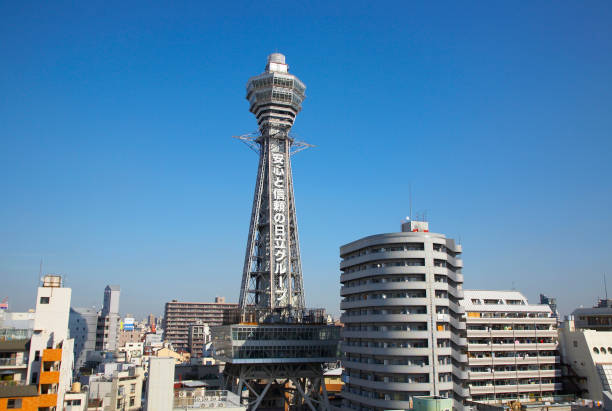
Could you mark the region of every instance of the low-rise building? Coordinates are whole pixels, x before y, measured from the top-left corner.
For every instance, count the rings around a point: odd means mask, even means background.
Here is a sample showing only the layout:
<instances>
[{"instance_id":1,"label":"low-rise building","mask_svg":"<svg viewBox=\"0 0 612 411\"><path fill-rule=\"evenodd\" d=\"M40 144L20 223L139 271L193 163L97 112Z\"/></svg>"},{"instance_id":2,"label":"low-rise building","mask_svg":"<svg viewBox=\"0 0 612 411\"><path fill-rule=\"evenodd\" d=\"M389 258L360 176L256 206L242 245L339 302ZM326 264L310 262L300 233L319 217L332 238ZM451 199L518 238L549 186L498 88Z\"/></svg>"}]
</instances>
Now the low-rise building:
<instances>
[{"instance_id":1,"label":"low-rise building","mask_svg":"<svg viewBox=\"0 0 612 411\"><path fill-rule=\"evenodd\" d=\"M601 331L577 328L573 320L568 320L563 323L559 331L562 358L566 371L566 389L581 397L600 402L604 400L604 391L612 391L612 331Z\"/></svg>"},{"instance_id":2,"label":"low-rise building","mask_svg":"<svg viewBox=\"0 0 612 411\"><path fill-rule=\"evenodd\" d=\"M469 384L471 397L474 402L502 403L518 399L522 401L551 398L562 390L560 380L561 372L558 352L557 321L548 305L530 305L525 296L517 291L494 291L464 290L464 299L461 303L466 313L468 348Z\"/></svg>"},{"instance_id":3,"label":"low-rise building","mask_svg":"<svg viewBox=\"0 0 612 411\"><path fill-rule=\"evenodd\" d=\"M105 411L128 410L139 410L142 406L141 401L144 376L144 370L140 367L130 367L126 369L122 368L114 371L110 376L106 373L101 373L93 375L87 377L87 383L89 387L89 407L102 407Z\"/></svg>"},{"instance_id":4,"label":"low-rise building","mask_svg":"<svg viewBox=\"0 0 612 411\"><path fill-rule=\"evenodd\" d=\"M576 329L590 329L600 331L612 331L612 299L600 299L595 307L589 308L576 308L572 314Z\"/></svg>"},{"instance_id":5,"label":"low-rise building","mask_svg":"<svg viewBox=\"0 0 612 411\"><path fill-rule=\"evenodd\" d=\"M207 324L200 320L199 320L194 323L189 325L189 329L188 344L189 351L192 358L196 358L203 357L206 345L211 343L212 338L211 337L210 328Z\"/></svg>"},{"instance_id":6,"label":"low-rise building","mask_svg":"<svg viewBox=\"0 0 612 411\"><path fill-rule=\"evenodd\" d=\"M29 346L29 340L20 339L18 340L8 340L0 341L0 369L1 377L0 384L10 385L11 384L16 385L20 384L22 385L27 383L27 373Z\"/></svg>"},{"instance_id":7,"label":"low-rise building","mask_svg":"<svg viewBox=\"0 0 612 411\"><path fill-rule=\"evenodd\" d=\"M81 385L77 382L72 384L71 389L65 394L64 399L64 411L83 411L87 410L88 397L86 392L81 390Z\"/></svg>"}]
</instances>

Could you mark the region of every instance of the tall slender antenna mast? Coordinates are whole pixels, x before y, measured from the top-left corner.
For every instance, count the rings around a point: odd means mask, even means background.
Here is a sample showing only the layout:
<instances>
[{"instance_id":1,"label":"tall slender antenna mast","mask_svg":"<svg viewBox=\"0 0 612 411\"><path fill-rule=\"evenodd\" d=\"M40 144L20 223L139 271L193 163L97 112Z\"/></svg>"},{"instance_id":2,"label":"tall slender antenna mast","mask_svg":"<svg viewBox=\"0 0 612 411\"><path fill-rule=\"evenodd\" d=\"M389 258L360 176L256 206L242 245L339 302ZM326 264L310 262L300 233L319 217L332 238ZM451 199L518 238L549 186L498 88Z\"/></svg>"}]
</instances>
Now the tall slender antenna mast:
<instances>
[{"instance_id":1,"label":"tall slender antenna mast","mask_svg":"<svg viewBox=\"0 0 612 411\"><path fill-rule=\"evenodd\" d=\"M605 291L605 295L606 301L608 300L608 296L607 287L606 277L605 273L603 273L604 287Z\"/></svg>"},{"instance_id":2,"label":"tall slender antenna mast","mask_svg":"<svg viewBox=\"0 0 612 411\"><path fill-rule=\"evenodd\" d=\"M412 219L412 198L411 183L409 183L409 217L411 221Z\"/></svg>"},{"instance_id":3,"label":"tall slender antenna mast","mask_svg":"<svg viewBox=\"0 0 612 411\"><path fill-rule=\"evenodd\" d=\"M41 256L41 258L39 268L39 274L36 283L37 287L39 285L41 280L42 280L42 272L43 260Z\"/></svg>"}]
</instances>

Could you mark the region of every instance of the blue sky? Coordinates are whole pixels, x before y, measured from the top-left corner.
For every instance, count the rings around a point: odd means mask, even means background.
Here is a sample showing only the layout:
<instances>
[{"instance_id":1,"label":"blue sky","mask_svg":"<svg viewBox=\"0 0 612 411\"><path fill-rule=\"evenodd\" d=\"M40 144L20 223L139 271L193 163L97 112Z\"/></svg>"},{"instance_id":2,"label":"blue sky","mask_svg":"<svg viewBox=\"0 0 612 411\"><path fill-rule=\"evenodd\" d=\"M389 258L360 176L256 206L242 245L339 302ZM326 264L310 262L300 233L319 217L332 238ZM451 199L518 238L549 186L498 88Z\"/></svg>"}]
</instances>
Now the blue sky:
<instances>
[{"instance_id":1,"label":"blue sky","mask_svg":"<svg viewBox=\"0 0 612 411\"><path fill-rule=\"evenodd\" d=\"M465 288L519 290L535 301L540 291L557 297L563 314L582 304L588 306L603 294L602 273L610 271L612 188L612 2L444 2L433 4L402 2L234 2L230 7L218 2L5 2L0 2L0 255L1 297L9 296L12 310L32 307L41 257L45 272L63 273L73 290L73 306L100 305L106 283L122 285L122 313L161 314L166 300L208 301L218 294L237 301L257 163L257 155L230 137L257 129L245 98L246 79L263 71L268 53L284 52L291 70L307 84L307 97L293 129L300 138L318 146L294 156L294 173L307 304L339 312L339 246L363 236L398 230L409 209L408 186L412 186L414 211L426 211L432 230L460 239L463 245Z\"/></svg>"}]
</instances>

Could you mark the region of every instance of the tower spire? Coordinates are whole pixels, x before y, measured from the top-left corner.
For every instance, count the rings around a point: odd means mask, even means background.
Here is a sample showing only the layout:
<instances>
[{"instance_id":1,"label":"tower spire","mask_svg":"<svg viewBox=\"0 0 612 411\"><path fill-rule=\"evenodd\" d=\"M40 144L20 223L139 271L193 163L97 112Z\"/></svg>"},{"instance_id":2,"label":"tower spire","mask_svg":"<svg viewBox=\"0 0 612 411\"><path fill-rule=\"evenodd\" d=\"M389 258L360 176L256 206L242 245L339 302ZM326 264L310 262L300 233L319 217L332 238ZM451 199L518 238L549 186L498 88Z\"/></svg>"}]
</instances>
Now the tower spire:
<instances>
[{"instance_id":1,"label":"tower spire","mask_svg":"<svg viewBox=\"0 0 612 411\"><path fill-rule=\"evenodd\" d=\"M259 163L243 272L239 305L243 315L252 310L256 311L257 320L261 321L271 315L286 317L298 314L305 308L298 233L292 177L291 158L292 146L299 144L288 135L305 97L305 85L295 76L290 73L283 54L273 52L268 58L264 73L248 80L246 97L250 104L250 110L257 118L260 135L250 141L255 144L259 153Z\"/></svg>"}]
</instances>

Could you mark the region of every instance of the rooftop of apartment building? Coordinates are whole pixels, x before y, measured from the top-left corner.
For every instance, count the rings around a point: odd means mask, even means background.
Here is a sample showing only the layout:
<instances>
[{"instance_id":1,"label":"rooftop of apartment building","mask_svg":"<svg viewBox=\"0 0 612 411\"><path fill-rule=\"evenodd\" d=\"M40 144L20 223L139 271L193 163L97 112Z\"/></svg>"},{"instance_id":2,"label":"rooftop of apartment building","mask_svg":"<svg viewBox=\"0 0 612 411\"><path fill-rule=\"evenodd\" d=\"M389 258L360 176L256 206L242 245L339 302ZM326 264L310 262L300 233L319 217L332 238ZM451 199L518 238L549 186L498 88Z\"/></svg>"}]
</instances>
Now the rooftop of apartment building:
<instances>
[{"instance_id":1,"label":"rooftop of apartment building","mask_svg":"<svg viewBox=\"0 0 612 411\"><path fill-rule=\"evenodd\" d=\"M502 310L506 311L527 312L534 312L551 313L550 306L545 304L530 304L525 296L521 292L513 290L502 291L498 290L464 290L464 299L460 304L468 311L494 312Z\"/></svg>"},{"instance_id":2,"label":"rooftop of apartment building","mask_svg":"<svg viewBox=\"0 0 612 411\"><path fill-rule=\"evenodd\" d=\"M604 315L612 315L612 299L599 299L597 305L593 307L580 307L574 310L573 314L574 316L579 315L587 315L591 314Z\"/></svg>"}]
</instances>

